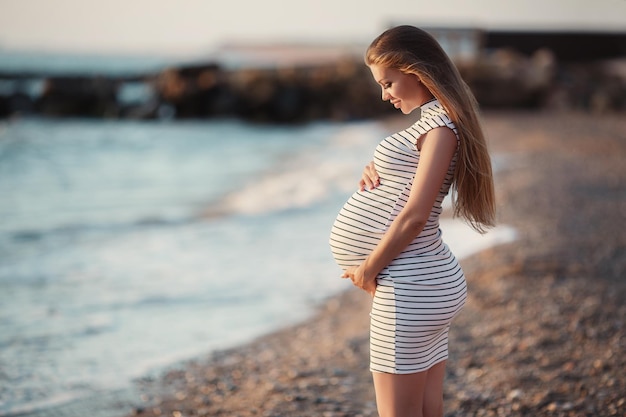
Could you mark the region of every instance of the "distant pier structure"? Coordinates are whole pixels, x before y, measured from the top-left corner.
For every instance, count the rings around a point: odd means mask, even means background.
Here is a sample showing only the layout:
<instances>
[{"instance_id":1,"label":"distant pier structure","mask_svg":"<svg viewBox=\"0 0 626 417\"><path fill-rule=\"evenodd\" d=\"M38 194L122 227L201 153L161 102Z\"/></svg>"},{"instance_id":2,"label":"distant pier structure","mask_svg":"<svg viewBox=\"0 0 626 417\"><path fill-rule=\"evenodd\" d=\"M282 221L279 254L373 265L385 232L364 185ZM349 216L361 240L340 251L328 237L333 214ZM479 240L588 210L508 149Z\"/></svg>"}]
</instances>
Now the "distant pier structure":
<instances>
[{"instance_id":1,"label":"distant pier structure","mask_svg":"<svg viewBox=\"0 0 626 417\"><path fill-rule=\"evenodd\" d=\"M482 54L499 49L510 49L529 56L540 50L549 50L559 62L585 62L618 59L626 59L626 27L622 30L546 30L524 29L513 30L485 29L462 27L431 27L425 26L424 29L434 36L453 59L465 61L479 58Z\"/></svg>"},{"instance_id":2,"label":"distant pier structure","mask_svg":"<svg viewBox=\"0 0 626 417\"><path fill-rule=\"evenodd\" d=\"M626 58L626 27L621 31L586 31L560 30L549 31L535 30L531 31L493 30L485 31L484 44L484 49L513 48L521 53L529 55L541 49L547 49L551 51L559 62L582 62Z\"/></svg>"}]
</instances>

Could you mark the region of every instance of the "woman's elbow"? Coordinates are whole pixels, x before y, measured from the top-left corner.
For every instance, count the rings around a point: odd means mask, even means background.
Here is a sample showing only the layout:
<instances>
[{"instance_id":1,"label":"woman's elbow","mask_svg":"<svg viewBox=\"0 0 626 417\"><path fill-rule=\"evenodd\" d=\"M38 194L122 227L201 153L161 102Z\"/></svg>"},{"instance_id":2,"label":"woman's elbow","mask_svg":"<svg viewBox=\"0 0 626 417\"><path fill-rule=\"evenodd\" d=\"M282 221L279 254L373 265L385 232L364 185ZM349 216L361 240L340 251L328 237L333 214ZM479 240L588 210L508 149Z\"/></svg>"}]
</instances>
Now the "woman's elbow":
<instances>
[{"instance_id":1,"label":"woman's elbow","mask_svg":"<svg viewBox=\"0 0 626 417\"><path fill-rule=\"evenodd\" d=\"M428 220L428 215L421 215L417 213L413 213L410 215L404 216L403 222L406 230L410 230L417 235L422 231Z\"/></svg>"}]
</instances>

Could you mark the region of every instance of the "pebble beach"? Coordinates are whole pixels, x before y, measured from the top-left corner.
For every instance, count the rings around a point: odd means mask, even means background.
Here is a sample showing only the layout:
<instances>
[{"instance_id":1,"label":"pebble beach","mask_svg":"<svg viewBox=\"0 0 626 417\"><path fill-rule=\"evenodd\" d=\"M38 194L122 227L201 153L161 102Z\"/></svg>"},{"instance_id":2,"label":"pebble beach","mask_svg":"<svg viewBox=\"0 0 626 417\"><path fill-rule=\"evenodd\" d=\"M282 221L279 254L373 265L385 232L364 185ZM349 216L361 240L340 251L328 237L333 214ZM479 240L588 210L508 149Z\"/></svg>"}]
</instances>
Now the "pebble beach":
<instances>
[{"instance_id":1,"label":"pebble beach","mask_svg":"<svg viewBox=\"0 0 626 417\"><path fill-rule=\"evenodd\" d=\"M626 118L621 114L598 115L566 112L487 112L483 118L491 151L505 156L505 166L496 176L498 222L513 226L518 232L516 241L494 247L462 260L469 289L468 303L452 325L444 397L445 416L626 416L626 254ZM368 359L369 295L353 288L323 302L313 317L301 323L264 336L242 346L212 353L174 367L159 377L137 381L140 398L127 416L330 417L377 417ZM385 122L390 132L407 122L392 118Z\"/></svg>"}]
</instances>

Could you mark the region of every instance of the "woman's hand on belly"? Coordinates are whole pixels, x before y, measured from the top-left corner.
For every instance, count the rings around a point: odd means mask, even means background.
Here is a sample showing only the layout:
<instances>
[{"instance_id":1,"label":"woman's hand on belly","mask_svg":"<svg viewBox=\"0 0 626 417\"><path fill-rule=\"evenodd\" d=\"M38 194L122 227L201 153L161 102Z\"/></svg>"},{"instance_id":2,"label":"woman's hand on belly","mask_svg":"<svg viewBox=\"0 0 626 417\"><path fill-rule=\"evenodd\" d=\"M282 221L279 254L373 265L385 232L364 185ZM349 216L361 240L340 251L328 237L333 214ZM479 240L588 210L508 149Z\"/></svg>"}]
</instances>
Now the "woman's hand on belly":
<instances>
[{"instance_id":1,"label":"woman's hand on belly","mask_svg":"<svg viewBox=\"0 0 626 417\"><path fill-rule=\"evenodd\" d=\"M369 190L376 188L380 185L380 179L378 174L375 168L373 160L367 165L365 167L362 176L361 180L359 182L359 190L363 192L366 188Z\"/></svg>"},{"instance_id":2,"label":"woman's hand on belly","mask_svg":"<svg viewBox=\"0 0 626 417\"><path fill-rule=\"evenodd\" d=\"M341 277L350 279L356 287L361 288L372 296L376 295L375 294L376 288L376 279L366 279L364 272L364 267L363 269L361 264L360 266L352 266L345 270Z\"/></svg>"}]
</instances>

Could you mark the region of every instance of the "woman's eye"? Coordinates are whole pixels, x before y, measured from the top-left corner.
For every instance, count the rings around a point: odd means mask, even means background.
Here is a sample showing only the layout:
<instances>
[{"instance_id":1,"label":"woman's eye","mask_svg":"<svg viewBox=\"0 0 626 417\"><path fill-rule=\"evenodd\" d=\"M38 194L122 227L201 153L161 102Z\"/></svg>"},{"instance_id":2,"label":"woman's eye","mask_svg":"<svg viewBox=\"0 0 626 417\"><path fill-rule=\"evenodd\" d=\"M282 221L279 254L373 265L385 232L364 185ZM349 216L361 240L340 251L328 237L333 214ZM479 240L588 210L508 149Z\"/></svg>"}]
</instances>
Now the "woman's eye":
<instances>
[{"instance_id":1,"label":"woman's eye","mask_svg":"<svg viewBox=\"0 0 626 417\"><path fill-rule=\"evenodd\" d=\"M383 88L387 89L391 87L391 83L385 83L383 86Z\"/></svg>"}]
</instances>

